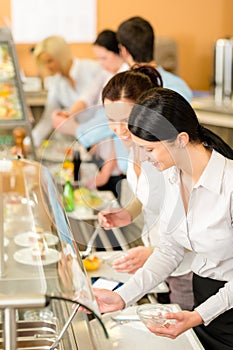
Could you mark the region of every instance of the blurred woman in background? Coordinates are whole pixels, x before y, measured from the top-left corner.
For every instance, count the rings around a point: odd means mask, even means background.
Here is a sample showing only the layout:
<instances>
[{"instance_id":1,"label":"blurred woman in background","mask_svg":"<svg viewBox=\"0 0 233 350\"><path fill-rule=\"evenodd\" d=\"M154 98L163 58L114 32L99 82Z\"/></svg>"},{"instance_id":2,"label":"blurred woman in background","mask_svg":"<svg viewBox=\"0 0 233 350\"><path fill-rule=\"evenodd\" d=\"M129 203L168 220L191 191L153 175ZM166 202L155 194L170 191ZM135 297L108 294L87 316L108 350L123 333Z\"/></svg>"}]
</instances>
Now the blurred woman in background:
<instances>
[{"instance_id":1,"label":"blurred woman in background","mask_svg":"<svg viewBox=\"0 0 233 350\"><path fill-rule=\"evenodd\" d=\"M39 146L43 139L47 138L53 129L52 118L52 113L58 109L69 109L74 102L84 93L101 70L100 66L95 60L74 58L71 53L70 47L63 37L57 36L51 36L46 38L37 44L33 52L39 67L42 70L48 75L47 84L48 93L44 112L38 124L33 128L32 133L33 139L35 146Z\"/></svg>"},{"instance_id":2,"label":"blurred woman in background","mask_svg":"<svg viewBox=\"0 0 233 350\"><path fill-rule=\"evenodd\" d=\"M67 111L55 111L53 114L53 124L54 128L58 128L59 133L69 134L76 136L77 131L79 124L77 120L80 112L88 108L102 104L101 103L101 96L103 88L113 75L123 71L128 70L129 66L123 60L120 55L116 33L111 30L104 30L99 33L93 45L93 49L97 60L102 68L102 70L84 92ZM76 113L76 118L70 118L63 125L64 119ZM92 109L89 114L95 115L95 109Z\"/></svg>"}]
</instances>

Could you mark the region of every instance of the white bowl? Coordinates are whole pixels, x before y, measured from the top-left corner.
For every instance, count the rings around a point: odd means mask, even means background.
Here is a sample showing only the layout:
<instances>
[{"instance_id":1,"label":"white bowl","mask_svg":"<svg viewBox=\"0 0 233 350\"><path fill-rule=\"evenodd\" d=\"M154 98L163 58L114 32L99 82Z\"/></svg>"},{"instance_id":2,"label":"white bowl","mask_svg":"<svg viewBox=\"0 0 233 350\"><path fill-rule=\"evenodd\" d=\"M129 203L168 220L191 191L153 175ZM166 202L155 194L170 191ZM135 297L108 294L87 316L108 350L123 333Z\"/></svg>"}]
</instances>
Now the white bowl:
<instances>
[{"instance_id":1,"label":"white bowl","mask_svg":"<svg viewBox=\"0 0 233 350\"><path fill-rule=\"evenodd\" d=\"M157 328L165 325L168 321L165 317L165 313L172 312L172 310L169 306L161 304L142 304L136 310L139 317L141 321L145 324L147 328Z\"/></svg>"}]
</instances>

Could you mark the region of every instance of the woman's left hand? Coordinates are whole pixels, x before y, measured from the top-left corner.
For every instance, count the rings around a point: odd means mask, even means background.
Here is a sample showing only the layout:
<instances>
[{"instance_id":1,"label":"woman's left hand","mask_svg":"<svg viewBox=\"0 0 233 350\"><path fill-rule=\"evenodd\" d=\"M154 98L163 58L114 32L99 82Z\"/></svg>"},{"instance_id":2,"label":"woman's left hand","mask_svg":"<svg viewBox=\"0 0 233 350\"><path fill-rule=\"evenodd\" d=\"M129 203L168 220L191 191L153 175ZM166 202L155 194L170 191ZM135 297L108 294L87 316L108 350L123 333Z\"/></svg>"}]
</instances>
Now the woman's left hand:
<instances>
[{"instance_id":1,"label":"woman's left hand","mask_svg":"<svg viewBox=\"0 0 233 350\"><path fill-rule=\"evenodd\" d=\"M142 267L151 254L153 250L153 248L152 247L138 246L139 247L132 248L128 250L126 255L123 257L119 259L115 260L112 267L117 271L120 272L124 272L133 274L134 273L141 267Z\"/></svg>"},{"instance_id":2,"label":"woman's left hand","mask_svg":"<svg viewBox=\"0 0 233 350\"><path fill-rule=\"evenodd\" d=\"M173 339L174 339L187 330L203 323L203 321L200 315L197 311L179 311L181 312L174 313L170 312L166 314L166 320L170 320L174 321L170 323L166 323L163 327L156 328L148 327L150 331L159 336L167 337Z\"/></svg>"}]
</instances>

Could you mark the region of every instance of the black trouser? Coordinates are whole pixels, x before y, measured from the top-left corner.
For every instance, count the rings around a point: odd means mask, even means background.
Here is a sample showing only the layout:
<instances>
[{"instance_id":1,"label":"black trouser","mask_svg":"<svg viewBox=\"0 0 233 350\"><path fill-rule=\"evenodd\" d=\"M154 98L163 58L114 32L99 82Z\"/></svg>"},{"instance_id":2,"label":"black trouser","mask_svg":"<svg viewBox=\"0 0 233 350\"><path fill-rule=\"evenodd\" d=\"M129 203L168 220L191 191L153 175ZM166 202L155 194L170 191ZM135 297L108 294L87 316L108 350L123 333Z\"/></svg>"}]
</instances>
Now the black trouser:
<instances>
[{"instance_id":1,"label":"black trouser","mask_svg":"<svg viewBox=\"0 0 233 350\"><path fill-rule=\"evenodd\" d=\"M207 326L201 325L194 328L195 332L206 350L233 350L233 309L230 309L216 318ZM219 289L223 287L226 282L214 280L209 278L204 278L194 274L193 277L194 306L198 306L212 295L217 293Z\"/></svg>"}]
</instances>

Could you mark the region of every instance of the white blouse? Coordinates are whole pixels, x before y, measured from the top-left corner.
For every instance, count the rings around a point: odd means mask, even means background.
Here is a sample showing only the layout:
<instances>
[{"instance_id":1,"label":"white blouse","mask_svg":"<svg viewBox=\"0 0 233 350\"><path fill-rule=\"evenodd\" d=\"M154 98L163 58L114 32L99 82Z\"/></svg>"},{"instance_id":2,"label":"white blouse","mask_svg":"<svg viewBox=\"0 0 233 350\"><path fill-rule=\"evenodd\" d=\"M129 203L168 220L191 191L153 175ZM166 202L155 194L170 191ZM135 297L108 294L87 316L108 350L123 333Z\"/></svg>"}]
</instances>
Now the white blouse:
<instances>
[{"instance_id":1,"label":"white blouse","mask_svg":"<svg viewBox=\"0 0 233 350\"><path fill-rule=\"evenodd\" d=\"M185 248L197 252L191 267L194 272L201 276L223 281L227 281L224 287L196 308L206 325L219 315L233 307L233 162L215 151L213 151L209 161L199 180L194 187L190 196L187 215L186 216L180 191L180 176L178 170L174 167L163 172L164 176L166 189L164 202L160 218L160 230L161 238L159 247L155 249L153 253L144 266L135 273L128 282L117 291L128 305L133 303L166 278L171 274L183 258Z\"/></svg>"},{"instance_id":2,"label":"white blouse","mask_svg":"<svg viewBox=\"0 0 233 350\"><path fill-rule=\"evenodd\" d=\"M165 183L164 174L160 172L153 166L151 162L145 161L141 163L141 172L138 179L134 169L134 152L137 151L137 146L131 147L129 157L127 172L127 179L130 187L137 198L139 199L143 206L143 214L144 224L141 237L145 246L158 246L160 237L159 230L160 211L162 210L165 193ZM171 275L174 276L181 276L190 272L191 270L191 266L195 253L191 252L186 252L182 261L179 266Z\"/></svg>"},{"instance_id":3,"label":"white blouse","mask_svg":"<svg viewBox=\"0 0 233 350\"><path fill-rule=\"evenodd\" d=\"M33 128L32 133L33 139L35 146L39 146L43 139L45 139L50 134L53 129L53 127L51 115L54 110L64 109L66 110L70 108L72 104L76 102L87 89L98 74L103 71L99 63L93 60L87 59L82 59L74 58L70 71L70 76L74 79L75 83L75 87L72 86L66 77L65 77L59 73L54 75L49 78L48 93L45 109L41 118L37 125Z\"/></svg>"},{"instance_id":4,"label":"white blouse","mask_svg":"<svg viewBox=\"0 0 233 350\"><path fill-rule=\"evenodd\" d=\"M136 174L134 168L134 157L135 147L131 147L129 154L127 172L127 180L132 191L138 199L139 199L143 206L143 210L144 224L142 234L142 239L145 246L152 246L157 244L159 239L156 228L157 226L161 203L163 202L164 186L164 179L163 174L156 169L151 163L147 161L143 161L140 165L141 165L141 172L138 178Z\"/></svg>"}]
</instances>

